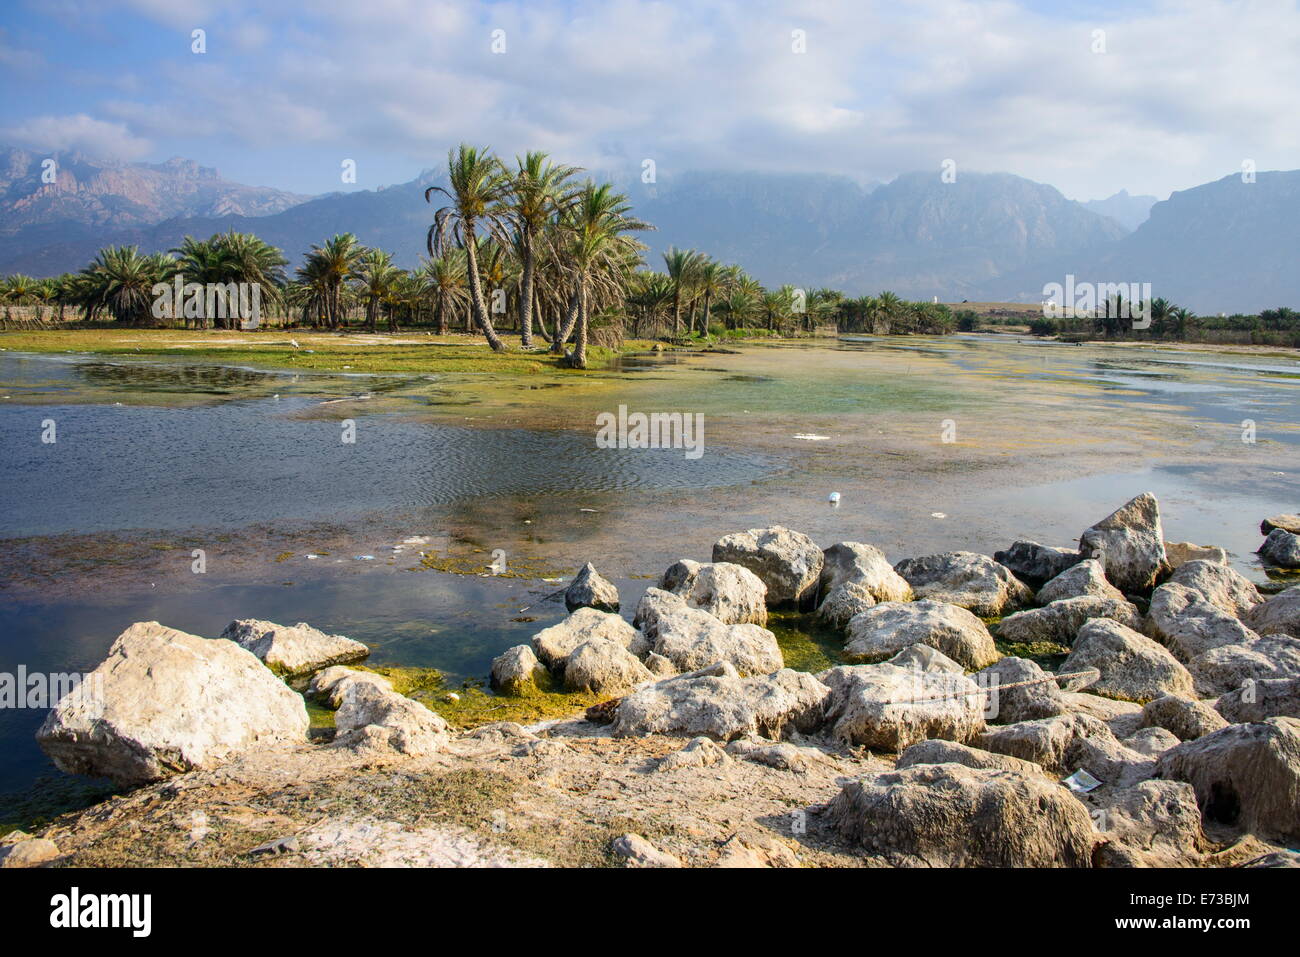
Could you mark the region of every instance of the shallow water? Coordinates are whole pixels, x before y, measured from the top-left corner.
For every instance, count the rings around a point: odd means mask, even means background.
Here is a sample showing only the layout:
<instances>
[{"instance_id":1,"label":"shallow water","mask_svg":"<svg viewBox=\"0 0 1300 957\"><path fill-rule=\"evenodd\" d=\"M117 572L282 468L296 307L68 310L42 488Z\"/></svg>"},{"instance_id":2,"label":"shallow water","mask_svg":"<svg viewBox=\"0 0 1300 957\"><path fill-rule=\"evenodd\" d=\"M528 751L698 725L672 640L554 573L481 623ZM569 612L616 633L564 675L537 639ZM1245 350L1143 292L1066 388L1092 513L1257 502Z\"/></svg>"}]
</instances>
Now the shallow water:
<instances>
[{"instance_id":1,"label":"shallow water","mask_svg":"<svg viewBox=\"0 0 1300 957\"><path fill-rule=\"evenodd\" d=\"M115 568L109 587L91 588L111 571L70 565L57 595L0 589L0 672L90 670L126 624L152 618L195 633L215 636L235 616L306 622L371 643L375 662L435 666L456 680L484 677L492 657L564 613L556 602L539 602L557 583L412 571L412 551L390 566L366 530L385 522L435 536L454 525L474 542L495 543L507 528L542 556L588 557L619 583L628 611L649 579L677 556L708 558L708 544L725 531L782 521L820 541L865 540L884 546L892 559L946 549L995 550L1022 536L1061 545L1136 493L1151 490L1161 498L1167 538L1223 545L1241 570L1260 582L1258 520L1268 513L1300 510L1300 364L1287 357L1047 343L975 336L940 339L874 340L746 348L739 353L631 357L603 374L564 384L427 376L306 375L190 362L0 355L0 539L121 532L170 540L186 529L223 529L256 554L254 525L325 521L346 525L376 563L357 563L351 550L312 563L302 555L241 578L215 567L183 585L154 586L150 571ZM623 402L633 409L704 413L708 452L692 461L679 451L597 450L592 417ZM31 739L44 714L0 709L0 793L21 790L52 769ZM950 414L960 422L967 458L944 464L952 449L938 445L938 422ZM1242 420L1254 419L1260 444L1241 443ZM356 444L339 442L344 416L357 423ZM41 444L42 420L57 422L58 443ZM840 508L825 505L830 489L844 491ZM7 580L24 576L12 559L4 562Z\"/></svg>"}]
</instances>

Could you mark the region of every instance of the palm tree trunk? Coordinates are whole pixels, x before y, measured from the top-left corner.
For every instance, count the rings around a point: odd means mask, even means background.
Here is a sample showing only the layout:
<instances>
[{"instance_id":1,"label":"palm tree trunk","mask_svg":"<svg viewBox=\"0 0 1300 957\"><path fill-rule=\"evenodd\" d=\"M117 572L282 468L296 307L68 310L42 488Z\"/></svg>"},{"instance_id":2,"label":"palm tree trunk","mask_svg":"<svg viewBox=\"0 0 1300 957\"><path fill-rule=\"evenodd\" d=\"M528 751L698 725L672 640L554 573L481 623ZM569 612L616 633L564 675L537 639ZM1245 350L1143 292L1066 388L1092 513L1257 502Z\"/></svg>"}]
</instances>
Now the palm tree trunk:
<instances>
[{"instance_id":1,"label":"palm tree trunk","mask_svg":"<svg viewBox=\"0 0 1300 957\"><path fill-rule=\"evenodd\" d=\"M445 293L440 290L437 296L435 311L436 312L437 334L440 336L446 336L448 331L445 304Z\"/></svg>"},{"instance_id":2,"label":"palm tree trunk","mask_svg":"<svg viewBox=\"0 0 1300 957\"><path fill-rule=\"evenodd\" d=\"M524 242L524 258L520 294L520 303L521 347L530 350L533 346L533 314L534 256L531 243L531 236L525 231Z\"/></svg>"},{"instance_id":3,"label":"palm tree trunk","mask_svg":"<svg viewBox=\"0 0 1300 957\"><path fill-rule=\"evenodd\" d=\"M579 293L576 287L571 296L569 310L563 326L558 328L552 341L550 351L555 354L563 354L565 341L567 342L579 318Z\"/></svg>"},{"instance_id":4,"label":"palm tree trunk","mask_svg":"<svg viewBox=\"0 0 1300 957\"><path fill-rule=\"evenodd\" d=\"M579 279L579 305L574 349L571 364L573 368L583 369L587 367L588 316L586 279Z\"/></svg>"},{"instance_id":5,"label":"palm tree trunk","mask_svg":"<svg viewBox=\"0 0 1300 957\"><path fill-rule=\"evenodd\" d=\"M464 235L467 258L467 270L471 301L471 313L480 330L485 336L493 351L499 352L505 349L504 344L497 335L488 316L478 269L475 239L472 222L466 221L464 225Z\"/></svg>"},{"instance_id":6,"label":"palm tree trunk","mask_svg":"<svg viewBox=\"0 0 1300 957\"><path fill-rule=\"evenodd\" d=\"M545 342L551 343L551 337L547 329L545 319L545 315L542 307L540 294L534 289L534 313L537 317L538 333Z\"/></svg>"}]
</instances>

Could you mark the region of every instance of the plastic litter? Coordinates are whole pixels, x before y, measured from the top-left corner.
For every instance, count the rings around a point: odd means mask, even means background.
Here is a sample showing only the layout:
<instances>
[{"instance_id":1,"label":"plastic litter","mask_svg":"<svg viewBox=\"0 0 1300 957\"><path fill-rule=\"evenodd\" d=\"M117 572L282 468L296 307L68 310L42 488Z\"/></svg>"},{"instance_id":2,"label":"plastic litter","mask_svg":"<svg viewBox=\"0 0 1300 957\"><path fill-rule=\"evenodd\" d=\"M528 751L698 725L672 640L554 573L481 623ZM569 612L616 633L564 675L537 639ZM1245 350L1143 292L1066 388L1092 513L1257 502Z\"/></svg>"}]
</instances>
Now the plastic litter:
<instances>
[{"instance_id":1,"label":"plastic litter","mask_svg":"<svg viewBox=\"0 0 1300 957\"><path fill-rule=\"evenodd\" d=\"M1101 786L1102 782L1097 779L1086 770L1081 768L1063 780L1062 783L1075 793L1087 793Z\"/></svg>"}]
</instances>

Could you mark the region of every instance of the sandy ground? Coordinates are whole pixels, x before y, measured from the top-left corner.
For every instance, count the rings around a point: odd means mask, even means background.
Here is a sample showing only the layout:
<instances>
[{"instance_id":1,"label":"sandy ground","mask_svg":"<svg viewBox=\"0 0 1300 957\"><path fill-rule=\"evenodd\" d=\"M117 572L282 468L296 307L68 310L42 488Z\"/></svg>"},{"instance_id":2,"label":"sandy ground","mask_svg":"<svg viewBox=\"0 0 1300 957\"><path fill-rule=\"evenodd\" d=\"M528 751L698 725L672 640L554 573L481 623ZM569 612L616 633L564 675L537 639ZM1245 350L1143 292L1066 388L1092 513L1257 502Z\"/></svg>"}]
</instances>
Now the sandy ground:
<instances>
[{"instance_id":1,"label":"sandy ground","mask_svg":"<svg viewBox=\"0 0 1300 957\"><path fill-rule=\"evenodd\" d=\"M627 862L610 848L619 836L632 832L691 867L883 867L891 864L848 845L824 818L823 809L848 778L891 769L892 757L841 749L813 739L799 739L797 766L775 767L729 755L713 764L675 767L663 760L686 746L686 738L612 738L600 727L578 718L528 730L512 724L488 725L456 737L447 752L414 760L321 745L254 754L218 770L186 774L65 817L43 832L65 856L57 863L74 866L617 866ZM1186 863L1193 866L1233 866L1276 849L1253 838L1221 834L1206 856Z\"/></svg>"}]
</instances>

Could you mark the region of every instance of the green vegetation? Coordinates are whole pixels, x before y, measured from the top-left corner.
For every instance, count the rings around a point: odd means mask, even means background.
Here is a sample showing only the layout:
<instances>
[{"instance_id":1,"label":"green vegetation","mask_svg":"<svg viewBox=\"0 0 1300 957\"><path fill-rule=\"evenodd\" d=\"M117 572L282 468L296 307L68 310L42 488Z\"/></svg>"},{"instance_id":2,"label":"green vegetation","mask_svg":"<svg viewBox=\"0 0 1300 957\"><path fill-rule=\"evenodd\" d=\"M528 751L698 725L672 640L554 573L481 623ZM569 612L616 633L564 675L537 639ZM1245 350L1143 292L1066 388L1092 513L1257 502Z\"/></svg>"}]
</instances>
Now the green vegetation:
<instances>
[{"instance_id":1,"label":"green vegetation","mask_svg":"<svg viewBox=\"0 0 1300 957\"><path fill-rule=\"evenodd\" d=\"M1025 329L1032 335L1079 341L1094 339L1163 342L1185 342L1300 347L1300 312L1286 307L1264 310L1257 314L1202 316L1162 298L1154 298L1147 302L1128 303L1114 296L1086 315L1051 318L1043 315L1040 307L999 308L997 304L989 304L982 314L971 311L985 326ZM1134 317L1144 317L1149 309L1150 325L1146 328L1134 328Z\"/></svg>"},{"instance_id":2,"label":"green vegetation","mask_svg":"<svg viewBox=\"0 0 1300 957\"><path fill-rule=\"evenodd\" d=\"M544 367L581 369L623 348L624 337L679 342L811 334L826 324L847 332L943 334L959 325L946 305L905 302L891 292L853 300L831 289L766 288L735 265L723 264L701 251L670 249L664 256L664 273L646 270L637 233L655 228L635 217L627 198L605 183L578 179L581 169L551 162L546 153L530 152L508 165L486 149L463 144L447 155L448 186L426 189L426 202L442 196L426 238L427 257L414 269L401 269L388 251L366 247L352 233L340 233L312 246L290 278L284 253L251 234L229 231L204 239L189 237L167 253L143 254L135 247L107 247L82 271L40 280L17 274L0 283L0 327L19 330L7 343L12 349L99 351L106 334L78 331L63 343L26 336L52 328L178 328L240 330L251 318L246 300L229 298L237 287L258 291L258 336L275 327L333 333L377 332L381 316L389 334L416 328L446 338L453 330L482 338L510 372L541 371ZM341 358L354 371L497 371L481 352L457 356L444 340L422 343L402 355L386 345L377 365L345 344L330 349L315 341L291 355L224 343L185 349L184 355L333 371ZM520 352L509 351L502 333L517 332ZM150 351L134 343L123 353L148 356ZM534 351L534 334L549 344L545 353Z\"/></svg>"},{"instance_id":3,"label":"green vegetation","mask_svg":"<svg viewBox=\"0 0 1300 957\"><path fill-rule=\"evenodd\" d=\"M813 614L786 610L769 611L769 619L766 627L776 636L786 667L801 671L816 673L843 663L841 656L844 639L840 633L823 627L817 623Z\"/></svg>"}]
</instances>

